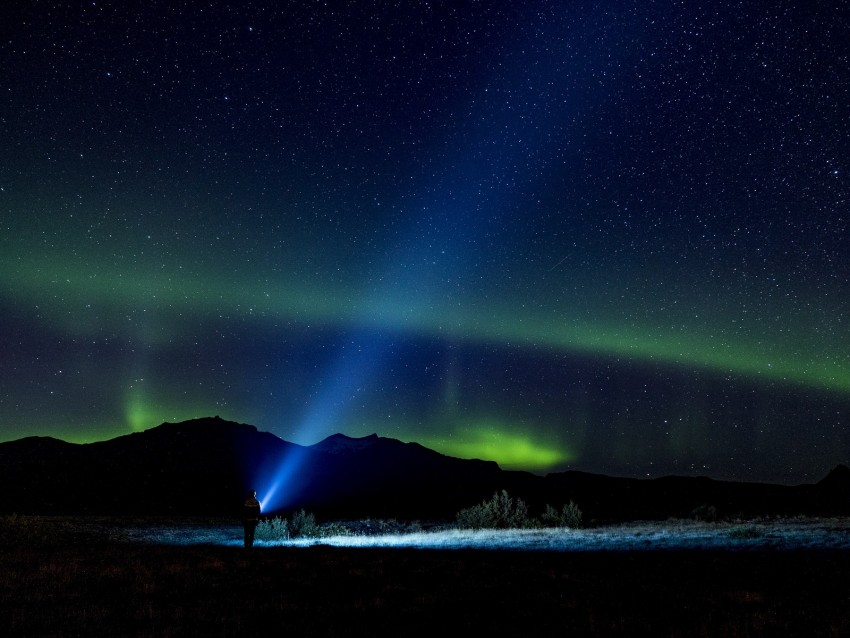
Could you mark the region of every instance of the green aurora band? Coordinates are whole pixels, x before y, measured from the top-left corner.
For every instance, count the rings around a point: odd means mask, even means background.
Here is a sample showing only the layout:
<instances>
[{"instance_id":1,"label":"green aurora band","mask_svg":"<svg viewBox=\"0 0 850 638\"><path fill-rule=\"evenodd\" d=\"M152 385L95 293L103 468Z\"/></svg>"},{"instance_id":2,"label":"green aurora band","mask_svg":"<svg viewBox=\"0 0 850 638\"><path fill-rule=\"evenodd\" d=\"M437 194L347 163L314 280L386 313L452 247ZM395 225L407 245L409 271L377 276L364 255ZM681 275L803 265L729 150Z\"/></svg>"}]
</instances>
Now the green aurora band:
<instances>
[{"instance_id":1,"label":"green aurora band","mask_svg":"<svg viewBox=\"0 0 850 638\"><path fill-rule=\"evenodd\" d=\"M214 317L277 325L288 322L342 327L353 326L495 345L546 349L566 353L581 353L640 361L690 366L757 380L778 382L850 395L850 360L832 355L815 356L819 351L786 335L781 343L740 338L736 342L680 327L665 333L657 327L610 323L591 317L577 318L553 311L547 313L494 308L492 303L478 304L472 298L463 305L423 301L412 293L380 294L358 291L332 291L302 284L257 283L204 276L196 278L183 276L94 274L90 269L72 269L73 259L65 260L61 271L20 257L14 261L8 258L4 271L6 293L17 306L36 308L51 330L59 328L69 334L94 339L105 333L127 335L129 318L145 316L132 336L151 346L181 338L188 320Z\"/></svg>"}]
</instances>

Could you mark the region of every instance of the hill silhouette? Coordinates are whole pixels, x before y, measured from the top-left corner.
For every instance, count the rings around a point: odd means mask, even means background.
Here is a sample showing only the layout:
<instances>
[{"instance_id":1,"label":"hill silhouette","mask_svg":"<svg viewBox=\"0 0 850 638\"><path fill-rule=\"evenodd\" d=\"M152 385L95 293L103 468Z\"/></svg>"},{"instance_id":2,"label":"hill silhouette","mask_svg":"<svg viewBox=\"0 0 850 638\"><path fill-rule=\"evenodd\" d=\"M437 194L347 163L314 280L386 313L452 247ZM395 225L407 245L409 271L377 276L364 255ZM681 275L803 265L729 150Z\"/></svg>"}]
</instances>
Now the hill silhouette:
<instances>
[{"instance_id":1,"label":"hill silhouette","mask_svg":"<svg viewBox=\"0 0 850 638\"><path fill-rule=\"evenodd\" d=\"M818 483L796 486L720 481L703 477L623 478L572 471L539 476L528 473L502 470L495 462L452 458L420 445L374 435L356 438L337 433L312 446L297 445L251 426L214 417L160 425L149 430L91 444L74 444L47 437L31 437L0 444L0 513L54 514L235 516L248 488L261 489L285 463L298 459L291 481L281 488L285 493L279 513L304 508L325 519L376 517L412 520L451 520L460 508L477 504L501 489L526 501L533 513L548 503L557 507L572 500L584 511L586 520L611 521L694 516L841 515L850 513L850 469L840 464Z\"/></svg>"}]
</instances>

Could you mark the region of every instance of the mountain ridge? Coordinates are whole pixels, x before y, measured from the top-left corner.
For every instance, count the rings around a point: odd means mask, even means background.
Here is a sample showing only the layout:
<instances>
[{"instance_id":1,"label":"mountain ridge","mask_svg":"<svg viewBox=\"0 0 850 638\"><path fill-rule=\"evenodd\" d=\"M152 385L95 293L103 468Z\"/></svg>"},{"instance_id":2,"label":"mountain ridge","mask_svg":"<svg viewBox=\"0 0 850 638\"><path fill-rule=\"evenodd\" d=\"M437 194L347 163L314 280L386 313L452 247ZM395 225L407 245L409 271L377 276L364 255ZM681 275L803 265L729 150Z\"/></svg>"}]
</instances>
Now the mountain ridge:
<instances>
[{"instance_id":1,"label":"mountain ridge","mask_svg":"<svg viewBox=\"0 0 850 638\"><path fill-rule=\"evenodd\" d=\"M716 480L708 477L624 478L573 470L542 475L502 469L493 461L451 457L416 443L376 435L352 437L337 432L308 447L290 442L252 426L211 416L175 423L165 422L151 429L92 443L76 444L49 437L28 437L0 444L0 513L39 513L125 515L140 514L238 516L238 508L248 488L263 493L272 482L279 481L278 501L269 500L267 514L303 508L325 517L386 517L422 520L452 518L460 509L475 505L501 489L526 501L531 510L575 501L591 520L606 521L691 516L697 511L726 516L767 515L841 515L850 513L850 468L840 464L817 483L794 486Z\"/></svg>"}]
</instances>

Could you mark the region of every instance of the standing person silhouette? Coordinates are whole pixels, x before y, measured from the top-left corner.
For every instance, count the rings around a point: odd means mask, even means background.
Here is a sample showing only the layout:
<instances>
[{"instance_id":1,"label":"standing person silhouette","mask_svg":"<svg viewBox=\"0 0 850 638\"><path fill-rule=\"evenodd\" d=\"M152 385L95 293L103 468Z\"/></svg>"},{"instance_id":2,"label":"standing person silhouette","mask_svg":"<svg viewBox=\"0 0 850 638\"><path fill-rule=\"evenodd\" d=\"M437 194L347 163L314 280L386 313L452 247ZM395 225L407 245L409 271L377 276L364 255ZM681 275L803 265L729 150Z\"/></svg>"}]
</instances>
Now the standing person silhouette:
<instances>
[{"instance_id":1,"label":"standing person silhouette","mask_svg":"<svg viewBox=\"0 0 850 638\"><path fill-rule=\"evenodd\" d=\"M256 528L258 524L261 511L260 503L256 498L256 492L252 489L248 494L248 498L244 501L243 512L244 542L244 546L248 548L252 547L254 542L254 536Z\"/></svg>"}]
</instances>

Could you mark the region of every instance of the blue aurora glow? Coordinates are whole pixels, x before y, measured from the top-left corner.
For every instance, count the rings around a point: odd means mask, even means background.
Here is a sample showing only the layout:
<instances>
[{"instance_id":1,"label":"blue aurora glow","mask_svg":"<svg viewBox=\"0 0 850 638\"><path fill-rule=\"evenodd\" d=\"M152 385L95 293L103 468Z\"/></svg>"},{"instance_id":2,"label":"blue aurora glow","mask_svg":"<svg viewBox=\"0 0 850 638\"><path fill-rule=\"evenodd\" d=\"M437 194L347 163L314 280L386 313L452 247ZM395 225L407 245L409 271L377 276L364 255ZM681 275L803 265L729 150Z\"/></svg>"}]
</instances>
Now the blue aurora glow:
<instances>
[{"instance_id":1,"label":"blue aurora glow","mask_svg":"<svg viewBox=\"0 0 850 638\"><path fill-rule=\"evenodd\" d=\"M558 137L544 134L574 105L540 96L561 94L556 63L535 75L531 83L525 70L527 43L517 41L509 72L483 79L476 102L480 106L470 111L460 128L469 132L466 143L447 154L444 148L434 149L434 163L442 156L442 167L417 190L424 194L410 209L410 225L396 251L391 252L382 267L388 287L376 298L411 300L411 312L444 290L445 284L465 279L476 269L472 256L480 258L482 239L493 247L494 235L511 226L505 218L523 209L517 205L538 187L549 161L555 154ZM359 389L383 363L392 346L389 337L364 332L358 333L340 353L314 392L312 400L295 431L294 440L313 440L329 431L339 431L350 402L357 399ZM279 468L258 491L263 509L285 509L289 485L296 477L305 455L294 453L282 461ZM503 101L490 99L494 91L516 96L530 106L520 112L507 107ZM451 147L456 142L449 136L437 146ZM536 150L532 158L526 153L529 144ZM410 291L417 291L415 300L408 296ZM559 37L549 33L548 39Z\"/></svg>"}]
</instances>

